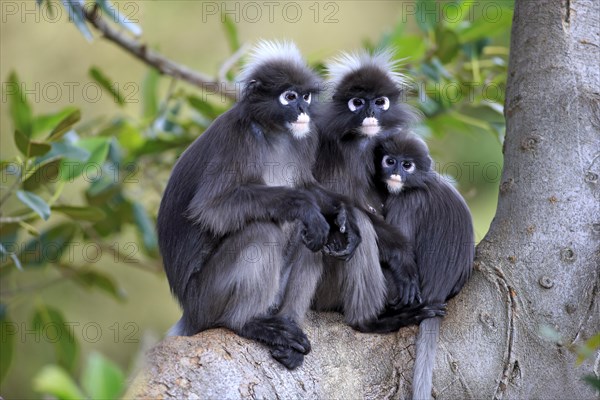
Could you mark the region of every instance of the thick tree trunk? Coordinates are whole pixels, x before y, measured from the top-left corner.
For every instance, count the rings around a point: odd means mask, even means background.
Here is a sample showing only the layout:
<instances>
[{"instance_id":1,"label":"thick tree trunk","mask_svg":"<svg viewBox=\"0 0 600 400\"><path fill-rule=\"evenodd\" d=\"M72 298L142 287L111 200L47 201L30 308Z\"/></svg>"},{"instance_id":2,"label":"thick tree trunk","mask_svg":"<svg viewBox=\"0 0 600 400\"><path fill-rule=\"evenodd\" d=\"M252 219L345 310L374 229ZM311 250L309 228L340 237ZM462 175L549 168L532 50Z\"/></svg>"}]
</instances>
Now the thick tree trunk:
<instances>
[{"instance_id":1,"label":"thick tree trunk","mask_svg":"<svg viewBox=\"0 0 600 400\"><path fill-rule=\"evenodd\" d=\"M434 392L438 398L592 398L598 395L580 380L584 374L599 374L600 355L577 367L574 355L565 348L571 343L580 343L600 329L599 287L600 265L600 48L600 2L596 0L546 1L517 0L512 37L506 115L505 161L497 213L487 237L479 244L474 277L458 297L449 303L449 314L442 325L434 376ZM403 398L409 396L416 328L389 335L368 335L354 332L332 314L311 314L305 326L314 349L300 369L291 373L271 359L265 348L222 330L208 331L191 338L168 338L150 353L148 366L137 378L126 397L209 398ZM539 333L544 324L555 329L563 335L562 343L550 342Z\"/></svg>"}]
</instances>

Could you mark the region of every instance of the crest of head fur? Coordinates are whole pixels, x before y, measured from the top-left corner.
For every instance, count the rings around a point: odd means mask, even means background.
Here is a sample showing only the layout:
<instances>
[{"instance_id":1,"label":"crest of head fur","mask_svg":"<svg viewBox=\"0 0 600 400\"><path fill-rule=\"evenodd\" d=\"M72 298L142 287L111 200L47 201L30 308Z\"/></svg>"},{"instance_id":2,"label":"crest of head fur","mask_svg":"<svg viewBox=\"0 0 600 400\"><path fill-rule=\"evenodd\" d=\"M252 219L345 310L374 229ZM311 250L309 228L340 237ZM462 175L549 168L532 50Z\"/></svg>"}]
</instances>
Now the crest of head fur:
<instances>
[{"instance_id":1,"label":"crest of head fur","mask_svg":"<svg viewBox=\"0 0 600 400\"><path fill-rule=\"evenodd\" d=\"M290 41L277 41L261 40L250 52L248 59L237 80L245 86L249 83L253 74L265 64L273 62L283 62L288 63L300 69L306 69L307 66L300 52L295 44Z\"/></svg>"},{"instance_id":2,"label":"crest of head fur","mask_svg":"<svg viewBox=\"0 0 600 400\"><path fill-rule=\"evenodd\" d=\"M382 49L373 53L363 50L357 52L347 53L342 53L326 64L328 77L331 87L335 87L348 75L365 67L373 67L382 71L401 90L407 86L407 78L397 70L402 60L394 60L394 53L392 49Z\"/></svg>"}]
</instances>

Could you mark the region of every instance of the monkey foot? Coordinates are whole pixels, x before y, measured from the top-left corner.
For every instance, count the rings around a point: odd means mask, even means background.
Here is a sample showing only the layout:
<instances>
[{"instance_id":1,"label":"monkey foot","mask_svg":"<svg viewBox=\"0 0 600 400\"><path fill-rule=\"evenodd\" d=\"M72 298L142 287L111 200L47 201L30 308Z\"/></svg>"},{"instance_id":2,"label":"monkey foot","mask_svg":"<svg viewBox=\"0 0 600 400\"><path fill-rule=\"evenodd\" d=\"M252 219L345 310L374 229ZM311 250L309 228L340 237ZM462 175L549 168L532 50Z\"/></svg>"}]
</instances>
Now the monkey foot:
<instances>
[{"instance_id":1,"label":"monkey foot","mask_svg":"<svg viewBox=\"0 0 600 400\"><path fill-rule=\"evenodd\" d=\"M279 316L271 316L267 317L256 318L246 323L239 334L242 336L264 343L273 349L284 348L288 348L300 354L304 355L309 353L311 349L310 343L308 339L297 323L290 319Z\"/></svg>"}]
</instances>

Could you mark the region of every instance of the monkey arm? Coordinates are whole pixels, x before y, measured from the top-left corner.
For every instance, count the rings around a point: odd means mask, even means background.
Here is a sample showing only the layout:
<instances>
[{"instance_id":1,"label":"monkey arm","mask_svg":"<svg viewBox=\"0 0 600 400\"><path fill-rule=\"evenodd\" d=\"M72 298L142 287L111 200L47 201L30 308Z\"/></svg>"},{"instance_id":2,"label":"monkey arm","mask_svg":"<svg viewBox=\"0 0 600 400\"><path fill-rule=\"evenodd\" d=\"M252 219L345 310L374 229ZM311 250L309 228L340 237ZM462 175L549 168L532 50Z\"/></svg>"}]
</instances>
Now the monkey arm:
<instances>
[{"instance_id":1,"label":"monkey arm","mask_svg":"<svg viewBox=\"0 0 600 400\"><path fill-rule=\"evenodd\" d=\"M187 217L204 226L217 235L222 236L240 230L251 221L273 221L278 223L297 220L301 221L304 225L303 240L306 246L313 251L319 251L325 243L329 229L329 224L321 213L314 196L308 191L282 187L272 187L260 184L246 183L216 195L211 195L200 188L193 197L187 209Z\"/></svg>"},{"instance_id":2,"label":"monkey arm","mask_svg":"<svg viewBox=\"0 0 600 400\"><path fill-rule=\"evenodd\" d=\"M394 226L387 223L380 217L368 212L377 236L379 255L382 262L382 266L389 268L398 292L398 297L392 301L398 305L405 305L410 304L416 301L421 303L421 293L419 284L419 280L415 257L414 245L404 233Z\"/></svg>"}]
</instances>

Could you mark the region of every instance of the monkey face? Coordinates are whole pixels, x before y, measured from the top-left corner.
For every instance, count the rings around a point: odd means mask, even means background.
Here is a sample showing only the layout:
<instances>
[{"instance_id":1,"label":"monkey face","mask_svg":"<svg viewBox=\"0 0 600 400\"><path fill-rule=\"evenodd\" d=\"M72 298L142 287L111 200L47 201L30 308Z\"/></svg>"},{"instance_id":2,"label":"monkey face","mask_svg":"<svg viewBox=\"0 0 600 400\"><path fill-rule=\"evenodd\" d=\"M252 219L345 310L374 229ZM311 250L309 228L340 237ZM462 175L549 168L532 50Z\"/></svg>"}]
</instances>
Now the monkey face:
<instances>
[{"instance_id":1,"label":"monkey face","mask_svg":"<svg viewBox=\"0 0 600 400\"><path fill-rule=\"evenodd\" d=\"M397 194L404 190L411 188L423 187L428 176L432 172L431 167L432 162L426 144L419 138L413 135L386 132L391 135L381 141L375 150L375 159L377 163L378 174L381 181L385 186L389 193L393 194Z\"/></svg>"},{"instance_id":2,"label":"monkey face","mask_svg":"<svg viewBox=\"0 0 600 400\"><path fill-rule=\"evenodd\" d=\"M402 156L384 155L381 162L382 177L390 193L395 194L400 193L406 184L412 183L412 176L416 171L416 164L412 160Z\"/></svg>"},{"instance_id":3,"label":"monkey face","mask_svg":"<svg viewBox=\"0 0 600 400\"><path fill-rule=\"evenodd\" d=\"M299 93L294 90L286 90L281 93L278 99L280 104L284 107L284 112L286 115L286 126L295 138L303 138L310 130L310 117L308 113L312 95L310 92Z\"/></svg>"},{"instance_id":4,"label":"monkey face","mask_svg":"<svg viewBox=\"0 0 600 400\"><path fill-rule=\"evenodd\" d=\"M251 79L246 86L243 101L246 107L246 112L252 120L257 122L271 132L290 132L294 138L300 139L304 137L310 132L311 112L310 108L312 99L318 91L320 84L320 80L312 71L307 68L288 63L276 62L270 62L265 64L251 75Z\"/></svg>"},{"instance_id":5,"label":"monkey face","mask_svg":"<svg viewBox=\"0 0 600 400\"><path fill-rule=\"evenodd\" d=\"M389 97L383 96L375 98L361 98L357 97L351 98L348 102L348 107L351 112L358 114L360 118L364 117L358 129L360 133L366 136L372 136L376 135L380 132L381 128L379 121L381 120L382 113L388 110L390 105Z\"/></svg>"},{"instance_id":6,"label":"monkey face","mask_svg":"<svg viewBox=\"0 0 600 400\"><path fill-rule=\"evenodd\" d=\"M400 91L397 85L381 69L371 66L365 66L345 76L336 89L333 98L335 109L339 117L345 119L345 132L351 131L365 137L373 137L377 135L383 130L397 127L406 122L406 113L398 103Z\"/></svg>"}]
</instances>

